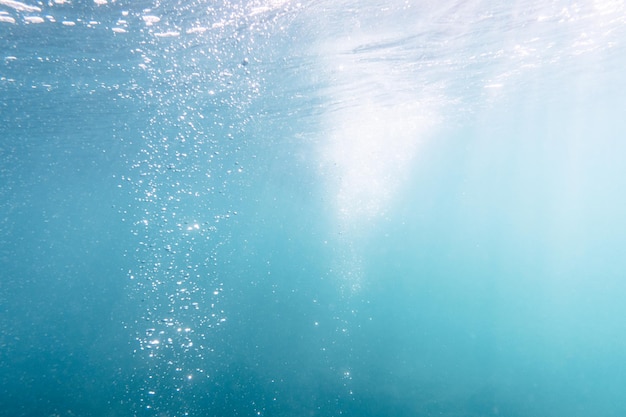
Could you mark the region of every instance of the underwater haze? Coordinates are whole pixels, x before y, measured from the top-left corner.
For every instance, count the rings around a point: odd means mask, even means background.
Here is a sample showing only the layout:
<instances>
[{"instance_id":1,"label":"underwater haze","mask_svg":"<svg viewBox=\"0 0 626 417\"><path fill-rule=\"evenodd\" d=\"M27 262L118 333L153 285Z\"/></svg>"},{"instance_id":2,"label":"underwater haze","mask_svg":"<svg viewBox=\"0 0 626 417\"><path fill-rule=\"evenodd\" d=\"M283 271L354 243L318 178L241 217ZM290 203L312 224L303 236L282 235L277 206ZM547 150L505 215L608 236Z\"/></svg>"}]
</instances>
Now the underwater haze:
<instances>
[{"instance_id":1,"label":"underwater haze","mask_svg":"<svg viewBox=\"0 0 626 417\"><path fill-rule=\"evenodd\" d=\"M626 76L626 2L622 0L427 1L423 0L0 0L0 417L315 417L614 417L626 416Z\"/></svg>"}]
</instances>

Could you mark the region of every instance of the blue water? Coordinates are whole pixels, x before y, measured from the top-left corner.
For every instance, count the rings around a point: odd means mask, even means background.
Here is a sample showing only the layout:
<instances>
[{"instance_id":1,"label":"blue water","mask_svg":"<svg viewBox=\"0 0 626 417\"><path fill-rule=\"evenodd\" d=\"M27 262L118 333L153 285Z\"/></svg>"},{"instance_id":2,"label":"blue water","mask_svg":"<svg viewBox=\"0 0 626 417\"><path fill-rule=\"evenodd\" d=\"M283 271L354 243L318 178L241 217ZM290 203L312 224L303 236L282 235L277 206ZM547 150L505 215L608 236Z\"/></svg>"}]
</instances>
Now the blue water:
<instances>
[{"instance_id":1,"label":"blue water","mask_svg":"<svg viewBox=\"0 0 626 417\"><path fill-rule=\"evenodd\" d=\"M440 1L158 1L98 0L45 2L0 0L0 416L177 416L338 416L558 417L626 415L626 221L625 130L626 6L623 1Z\"/></svg>"}]
</instances>

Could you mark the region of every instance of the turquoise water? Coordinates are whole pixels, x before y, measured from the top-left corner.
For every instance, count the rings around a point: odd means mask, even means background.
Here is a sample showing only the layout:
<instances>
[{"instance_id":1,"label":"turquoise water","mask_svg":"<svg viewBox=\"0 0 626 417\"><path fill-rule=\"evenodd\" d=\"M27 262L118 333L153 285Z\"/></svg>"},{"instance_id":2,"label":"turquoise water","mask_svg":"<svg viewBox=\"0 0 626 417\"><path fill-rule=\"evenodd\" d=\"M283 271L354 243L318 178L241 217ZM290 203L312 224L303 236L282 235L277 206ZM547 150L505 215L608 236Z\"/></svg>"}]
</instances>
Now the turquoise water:
<instances>
[{"instance_id":1,"label":"turquoise water","mask_svg":"<svg viewBox=\"0 0 626 417\"><path fill-rule=\"evenodd\" d=\"M0 0L0 416L323 416L472 416L623 416L626 411L626 260L625 103L626 7L623 1L490 2L350 1L57 1L45 2Z\"/></svg>"}]
</instances>

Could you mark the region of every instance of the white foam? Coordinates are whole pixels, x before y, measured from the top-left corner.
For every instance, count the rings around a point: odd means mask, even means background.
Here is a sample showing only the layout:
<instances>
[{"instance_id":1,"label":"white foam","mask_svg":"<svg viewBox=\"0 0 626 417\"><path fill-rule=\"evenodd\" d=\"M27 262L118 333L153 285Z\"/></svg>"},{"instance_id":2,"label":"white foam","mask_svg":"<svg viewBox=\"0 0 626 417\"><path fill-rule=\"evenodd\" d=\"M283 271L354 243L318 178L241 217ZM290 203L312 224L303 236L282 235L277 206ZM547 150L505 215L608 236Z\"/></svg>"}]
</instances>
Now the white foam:
<instances>
[{"instance_id":1,"label":"white foam","mask_svg":"<svg viewBox=\"0 0 626 417\"><path fill-rule=\"evenodd\" d=\"M0 5L4 5L5 6L10 7L18 11L27 12L41 12L41 8L40 8L36 6L32 6L18 1L12 0L0 0Z\"/></svg>"},{"instance_id":2,"label":"white foam","mask_svg":"<svg viewBox=\"0 0 626 417\"><path fill-rule=\"evenodd\" d=\"M195 27L188 29L186 31L187 34L202 33L206 32L208 29L207 27L199 26Z\"/></svg>"},{"instance_id":3,"label":"white foam","mask_svg":"<svg viewBox=\"0 0 626 417\"><path fill-rule=\"evenodd\" d=\"M0 22L7 23L15 24L16 22L14 18L10 16L4 15L0 15Z\"/></svg>"},{"instance_id":4,"label":"white foam","mask_svg":"<svg viewBox=\"0 0 626 417\"><path fill-rule=\"evenodd\" d=\"M27 23L33 24L37 24L44 23L45 21L42 17L36 16L25 16L24 19Z\"/></svg>"},{"instance_id":5,"label":"white foam","mask_svg":"<svg viewBox=\"0 0 626 417\"><path fill-rule=\"evenodd\" d=\"M167 32L155 33L154 36L162 38L165 37L175 37L180 36L180 32L176 31L169 31Z\"/></svg>"},{"instance_id":6,"label":"white foam","mask_svg":"<svg viewBox=\"0 0 626 417\"><path fill-rule=\"evenodd\" d=\"M160 22L160 17L153 15L146 15L142 16L143 21L149 26L154 24Z\"/></svg>"}]
</instances>

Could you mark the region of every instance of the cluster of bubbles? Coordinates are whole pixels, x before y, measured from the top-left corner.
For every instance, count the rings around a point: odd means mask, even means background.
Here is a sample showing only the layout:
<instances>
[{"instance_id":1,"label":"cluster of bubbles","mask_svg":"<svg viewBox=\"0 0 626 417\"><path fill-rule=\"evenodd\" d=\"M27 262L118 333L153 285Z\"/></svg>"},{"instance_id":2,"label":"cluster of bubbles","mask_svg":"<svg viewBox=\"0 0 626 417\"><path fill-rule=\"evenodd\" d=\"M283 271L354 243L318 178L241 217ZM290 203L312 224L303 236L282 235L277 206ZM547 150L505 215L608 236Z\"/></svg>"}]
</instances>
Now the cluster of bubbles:
<instances>
[{"instance_id":1,"label":"cluster of bubbles","mask_svg":"<svg viewBox=\"0 0 626 417\"><path fill-rule=\"evenodd\" d=\"M241 214L241 193L252 181L247 176L247 163L252 157L245 145L248 139L247 126L255 119L249 108L263 93L263 71L250 70L261 61L258 52L273 21L277 22L291 11L281 2L225 2L218 7L186 2L179 5L156 5L136 13L125 11L112 29L112 36L134 38L130 50L135 59L134 78L127 90L128 98L141 110L138 137L117 133L134 153L128 155L128 172L120 177L120 187L128 191L131 201L122 211L137 239L137 247L133 256L136 265L128 274L133 284L133 297L139 307L138 317L126 325L135 334L134 351L146 368L138 369L134 377L140 392L139 408L156 412L175 410L183 415L190 400L186 388L211 380L223 365L224 342L221 329L229 324L229 312L223 302L232 285L224 267L229 261L231 226ZM133 33L133 22L141 28Z\"/></svg>"}]
</instances>

